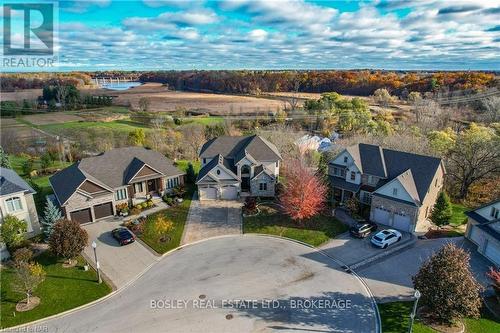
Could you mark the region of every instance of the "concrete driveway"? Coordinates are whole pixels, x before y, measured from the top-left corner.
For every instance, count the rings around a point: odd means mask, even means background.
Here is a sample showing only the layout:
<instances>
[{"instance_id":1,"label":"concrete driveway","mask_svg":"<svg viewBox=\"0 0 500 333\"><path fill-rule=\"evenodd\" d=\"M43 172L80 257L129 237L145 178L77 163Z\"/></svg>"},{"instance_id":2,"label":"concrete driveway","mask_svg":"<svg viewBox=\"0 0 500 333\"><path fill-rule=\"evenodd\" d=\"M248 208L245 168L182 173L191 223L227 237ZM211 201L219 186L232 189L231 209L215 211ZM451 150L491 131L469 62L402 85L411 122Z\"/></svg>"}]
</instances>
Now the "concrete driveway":
<instances>
[{"instance_id":1,"label":"concrete driveway","mask_svg":"<svg viewBox=\"0 0 500 333\"><path fill-rule=\"evenodd\" d=\"M84 253L92 263L95 263L93 250L90 244L95 240L97 244L97 254L101 269L108 279L113 283L116 288L121 288L126 284L144 271L157 261L157 257L137 241L121 247L111 234L111 230L119 226L121 222L120 220L104 220L83 226L89 235L89 245L84 249Z\"/></svg>"},{"instance_id":2,"label":"concrete driveway","mask_svg":"<svg viewBox=\"0 0 500 333\"><path fill-rule=\"evenodd\" d=\"M357 272L367 283L377 300L383 302L410 298L414 292L411 277L417 273L422 263L426 260L436 251L448 242L451 242L469 251L471 255L471 268L477 280L485 286L489 285L485 275L491 264L483 257L477 253L473 244L461 237L447 238L427 240L419 240L413 245L400 253L391 255L379 261L371 263L368 267L363 268Z\"/></svg>"},{"instance_id":3,"label":"concrete driveway","mask_svg":"<svg viewBox=\"0 0 500 333\"><path fill-rule=\"evenodd\" d=\"M73 313L37 324L46 327L49 332L218 332L380 332L374 300L358 278L345 272L330 258L313 249L288 240L250 235L240 235L212 239L187 246L166 256L134 283L117 294L95 305Z\"/></svg>"},{"instance_id":4,"label":"concrete driveway","mask_svg":"<svg viewBox=\"0 0 500 333\"><path fill-rule=\"evenodd\" d=\"M242 234L242 218L241 211L242 203L237 201L211 200L201 201L196 198L191 204L187 219L181 244L187 244L204 239L216 236Z\"/></svg>"}]
</instances>

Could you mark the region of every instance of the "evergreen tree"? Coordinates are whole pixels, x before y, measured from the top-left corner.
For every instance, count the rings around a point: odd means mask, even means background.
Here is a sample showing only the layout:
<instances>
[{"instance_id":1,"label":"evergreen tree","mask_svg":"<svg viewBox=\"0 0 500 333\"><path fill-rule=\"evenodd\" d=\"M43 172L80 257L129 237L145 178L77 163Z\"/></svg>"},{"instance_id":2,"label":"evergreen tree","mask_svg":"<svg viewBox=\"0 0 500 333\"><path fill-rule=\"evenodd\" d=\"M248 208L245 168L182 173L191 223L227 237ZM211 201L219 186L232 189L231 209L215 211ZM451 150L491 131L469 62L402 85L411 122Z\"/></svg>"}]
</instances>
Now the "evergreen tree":
<instances>
[{"instance_id":1,"label":"evergreen tree","mask_svg":"<svg viewBox=\"0 0 500 333\"><path fill-rule=\"evenodd\" d=\"M0 166L5 168L9 168L10 170L11 166L10 161L8 155L3 149L4 148L0 146Z\"/></svg>"},{"instance_id":2,"label":"evergreen tree","mask_svg":"<svg viewBox=\"0 0 500 333\"><path fill-rule=\"evenodd\" d=\"M189 183L194 183L196 179L196 174L193 166L191 162L189 162L186 171L187 179Z\"/></svg>"},{"instance_id":3,"label":"evergreen tree","mask_svg":"<svg viewBox=\"0 0 500 333\"><path fill-rule=\"evenodd\" d=\"M447 194L443 191L439 194L433 209L430 218L433 223L439 226L448 225L453 213L450 200Z\"/></svg>"},{"instance_id":4,"label":"evergreen tree","mask_svg":"<svg viewBox=\"0 0 500 333\"><path fill-rule=\"evenodd\" d=\"M52 200L48 199L47 198L46 205L44 211L44 217L41 221L43 227L43 231L46 238L48 239L52 233L52 229L55 224L58 220L62 219L62 215L60 210L55 206Z\"/></svg>"}]
</instances>

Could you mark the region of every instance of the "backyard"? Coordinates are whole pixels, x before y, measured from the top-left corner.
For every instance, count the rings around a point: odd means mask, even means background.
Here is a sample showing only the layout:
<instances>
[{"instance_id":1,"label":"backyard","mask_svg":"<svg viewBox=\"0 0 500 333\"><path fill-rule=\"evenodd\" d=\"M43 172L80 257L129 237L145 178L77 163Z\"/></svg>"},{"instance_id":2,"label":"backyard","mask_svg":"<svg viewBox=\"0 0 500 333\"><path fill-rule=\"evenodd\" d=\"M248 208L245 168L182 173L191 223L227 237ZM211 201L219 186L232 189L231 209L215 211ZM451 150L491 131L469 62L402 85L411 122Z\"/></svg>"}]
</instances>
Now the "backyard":
<instances>
[{"instance_id":1,"label":"backyard","mask_svg":"<svg viewBox=\"0 0 500 333\"><path fill-rule=\"evenodd\" d=\"M244 217L243 222L243 233L255 233L276 235L293 239L306 243L313 246L318 246L332 238L348 230L347 226L333 217L320 214L308 220L300 222L291 220L289 217L283 214L273 205L260 205L260 215Z\"/></svg>"},{"instance_id":2,"label":"backyard","mask_svg":"<svg viewBox=\"0 0 500 333\"><path fill-rule=\"evenodd\" d=\"M14 269L5 267L1 269L1 327L5 328L29 322L65 311L93 301L102 297L111 292L111 288L106 283L98 284L95 271L90 268L87 272L82 268L85 263L83 258L79 257L77 266L70 268L62 268L62 262L46 251L34 259L42 265L46 273L45 281L41 283L33 294L41 299L41 304L32 310L25 312L15 312L16 303L25 298L25 295L13 292L11 285L14 275Z\"/></svg>"}]
</instances>

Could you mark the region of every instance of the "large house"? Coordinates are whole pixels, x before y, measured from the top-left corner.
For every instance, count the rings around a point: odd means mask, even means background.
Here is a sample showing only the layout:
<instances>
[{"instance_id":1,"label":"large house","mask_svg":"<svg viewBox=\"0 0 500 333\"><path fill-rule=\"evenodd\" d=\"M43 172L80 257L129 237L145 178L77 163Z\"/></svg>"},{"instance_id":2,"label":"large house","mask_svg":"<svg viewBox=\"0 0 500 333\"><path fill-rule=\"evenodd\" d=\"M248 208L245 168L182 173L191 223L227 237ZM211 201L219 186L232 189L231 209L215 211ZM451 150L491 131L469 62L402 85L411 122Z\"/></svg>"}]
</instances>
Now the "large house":
<instances>
[{"instance_id":1,"label":"large house","mask_svg":"<svg viewBox=\"0 0 500 333\"><path fill-rule=\"evenodd\" d=\"M37 192L30 186L18 175L13 170L1 167L0 170L0 226L4 219L8 215L14 216L21 220L25 221L27 225L27 230L28 234L33 235L38 234L40 231L39 221L33 196ZM1 258L4 259L8 257L8 253L2 243L0 246Z\"/></svg>"},{"instance_id":2,"label":"large house","mask_svg":"<svg viewBox=\"0 0 500 333\"><path fill-rule=\"evenodd\" d=\"M329 177L333 192L333 201L343 203L351 197L357 198L362 204L370 206L370 220L402 230L412 232L425 230L429 224L425 222L432 209L438 194L443 186L445 171L442 161L438 158L382 148L376 145L364 144L358 144L347 148L340 152L329 164Z\"/></svg>"},{"instance_id":3,"label":"large house","mask_svg":"<svg viewBox=\"0 0 500 333\"><path fill-rule=\"evenodd\" d=\"M282 158L279 152L275 146L260 136L253 135L251 136L223 136L215 138L205 143L202 147L199 154L202 166L196 181L200 200L234 200L241 196L248 196L271 197L275 195L275 189L278 179L280 165Z\"/></svg>"},{"instance_id":4,"label":"large house","mask_svg":"<svg viewBox=\"0 0 500 333\"><path fill-rule=\"evenodd\" d=\"M491 261L498 267L500 267L500 198L492 202L466 213L468 217L468 221L466 233L466 237L476 244L478 252L483 255Z\"/></svg>"},{"instance_id":5,"label":"large house","mask_svg":"<svg viewBox=\"0 0 500 333\"><path fill-rule=\"evenodd\" d=\"M116 215L116 205L126 203L133 205L150 199L159 200L165 193L170 191L175 187L184 183L184 172L175 167L171 161L158 152L140 147L127 147L113 149L94 157L85 158L50 177L50 183L63 213L68 219L75 220L81 223L87 223L111 216Z\"/></svg>"}]
</instances>

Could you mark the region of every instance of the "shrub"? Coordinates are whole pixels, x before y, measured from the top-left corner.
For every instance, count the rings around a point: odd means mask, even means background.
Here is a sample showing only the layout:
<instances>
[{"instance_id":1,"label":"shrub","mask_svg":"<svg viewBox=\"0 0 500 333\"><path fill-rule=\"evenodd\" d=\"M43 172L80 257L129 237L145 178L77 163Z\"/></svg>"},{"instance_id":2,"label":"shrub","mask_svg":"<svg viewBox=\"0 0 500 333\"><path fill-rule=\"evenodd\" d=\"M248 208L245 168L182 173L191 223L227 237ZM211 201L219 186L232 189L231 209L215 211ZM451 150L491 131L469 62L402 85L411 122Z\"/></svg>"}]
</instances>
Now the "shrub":
<instances>
[{"instance_id":1,"label":"shrub","mask_svg":"<svg viewBox=\"0 0 500 333\"><path fill-rule=\"evenodd\" d=\"M17 267L20 263L27 263L31 261L33 257L33 251L28 248L24 247L16 250L13 254L13 259Z\"/></svg>"},{"instance_id":2,"label":"shrub","mask_svg":"<svg viewBox=\"0 0 500 333\"><path fill-rule=\"evenodd\" d=\"M144 203L141 203L140 207L141 205L141 209L145 209L149 206L148 205L146 202L142 202Z\"/></svg>"},{"instance_id":3,"label":"shrub","mask_svg":"<svg viewBox=\"0 0 500 333\"><path fill-rule=\"evenodd\" d=\"M154 206L154 204L152 200L148 200L146 203L146 206L149 208Z\"/></svg>"},{"instance_id":4,"label":"shrub","mask_svg":"<svg viewBox=\"0 0 500 333\"><path fill-rule=\"evenodd\" d=\"M163 235L166 234L172 230L174 226L173 222L169 220L164 216L162 215L158 215L155 219L154 224L154 228L155 232L159 235Z\"/></svg>"},{"instance_id":5,"label":"shrub","mask_svg":"<svg viewBox=\"0 0 500 333\"><path fill-rule=\"evenodd\" d=\"M167 196L164 201L168 204L166 205L172 206L174 203L174 199L171 197L169 197Z\"/></svg>"},{"instance_id":6,"label":"shrub","mask_svg":"<svg viewBox=\"0 0 500 333\"><path fill-rule=\"evenodd\" d=\"M129 210L129 208L128 203L122 203L117 205L116 206L116 210L120 213L124 212L128 212Z\"/></svg>"},{"instance_id":7,"label":"shrub","mask_svg":"<svg viewBox=\"0 0 500 333\"><path fill-rule=\"evenodd\" d=\"M5 244L9 250L17 248L21 246L24 240L24 233L27 232L27 226L26 222L15 217L11 215L6 215L0 227L0 233L1 239Z\"/></svg>"},{"instance_id":8,"label":"shrub","mask_svg":"<svg viewBox=\"0 0 500 333\"><path fill-rule=\"evenodd\" d=\"M70 261L79 255L87 244L88 240L88 234L77 222L64 219L62 219L55 224L53 228L52 233L49 239L49 246L51 250L55 255L66 259Z\"/></svg>"},{"instance_id":9,"label":"shrub","mask_svg":"<svg viewBox=\"0 0 500 333\"><path fill-rule=\"evenodd\" d=\"M255 212L257 204L257 201L255 197L248 197L245 199L245 203L243 208L245 212L251 214Z\"/></svg>"},{"instance_id":10,"label":"shrub","mask_svg":"<svg viewBox=\"0 0 500 333\"><path fill-rule=\"evenodd\" d=\"M465 250L457 247L454 244L450 243L445 245L428 259L421 267L418 273L412 278L415 289L419 290L422 295L422 302L428 307L428 311L438 323L453 324L456 320L466 317L479 317L482 303L480 296L480 292L482 288L475 279L470 270L469 260L470 256Z\"/></svg>"},{"instance_id":11,"label":"shrub","mask_svg":"<svg viewBox=\"0 0 500 333\"><path fill-rule=\"evenodd\" d=\"M489 278L491 282L491 286L493 287L498 303L500 303L500 269L496 269L491 267L490 268L489 272L486 273L487 277Z\"/></svg>"},{"instance_id":12,"label":"shrub","mask_svg":"<svg viewBox=\"0 0 500 333\"><path fill-rule=\"evenodd\" d=\"M136 215L140 214L141 211L138 207L137 209L137 205L135 206L131 209L130 210L130 214L132 215Z\"/></svg>"}]
</instances>

